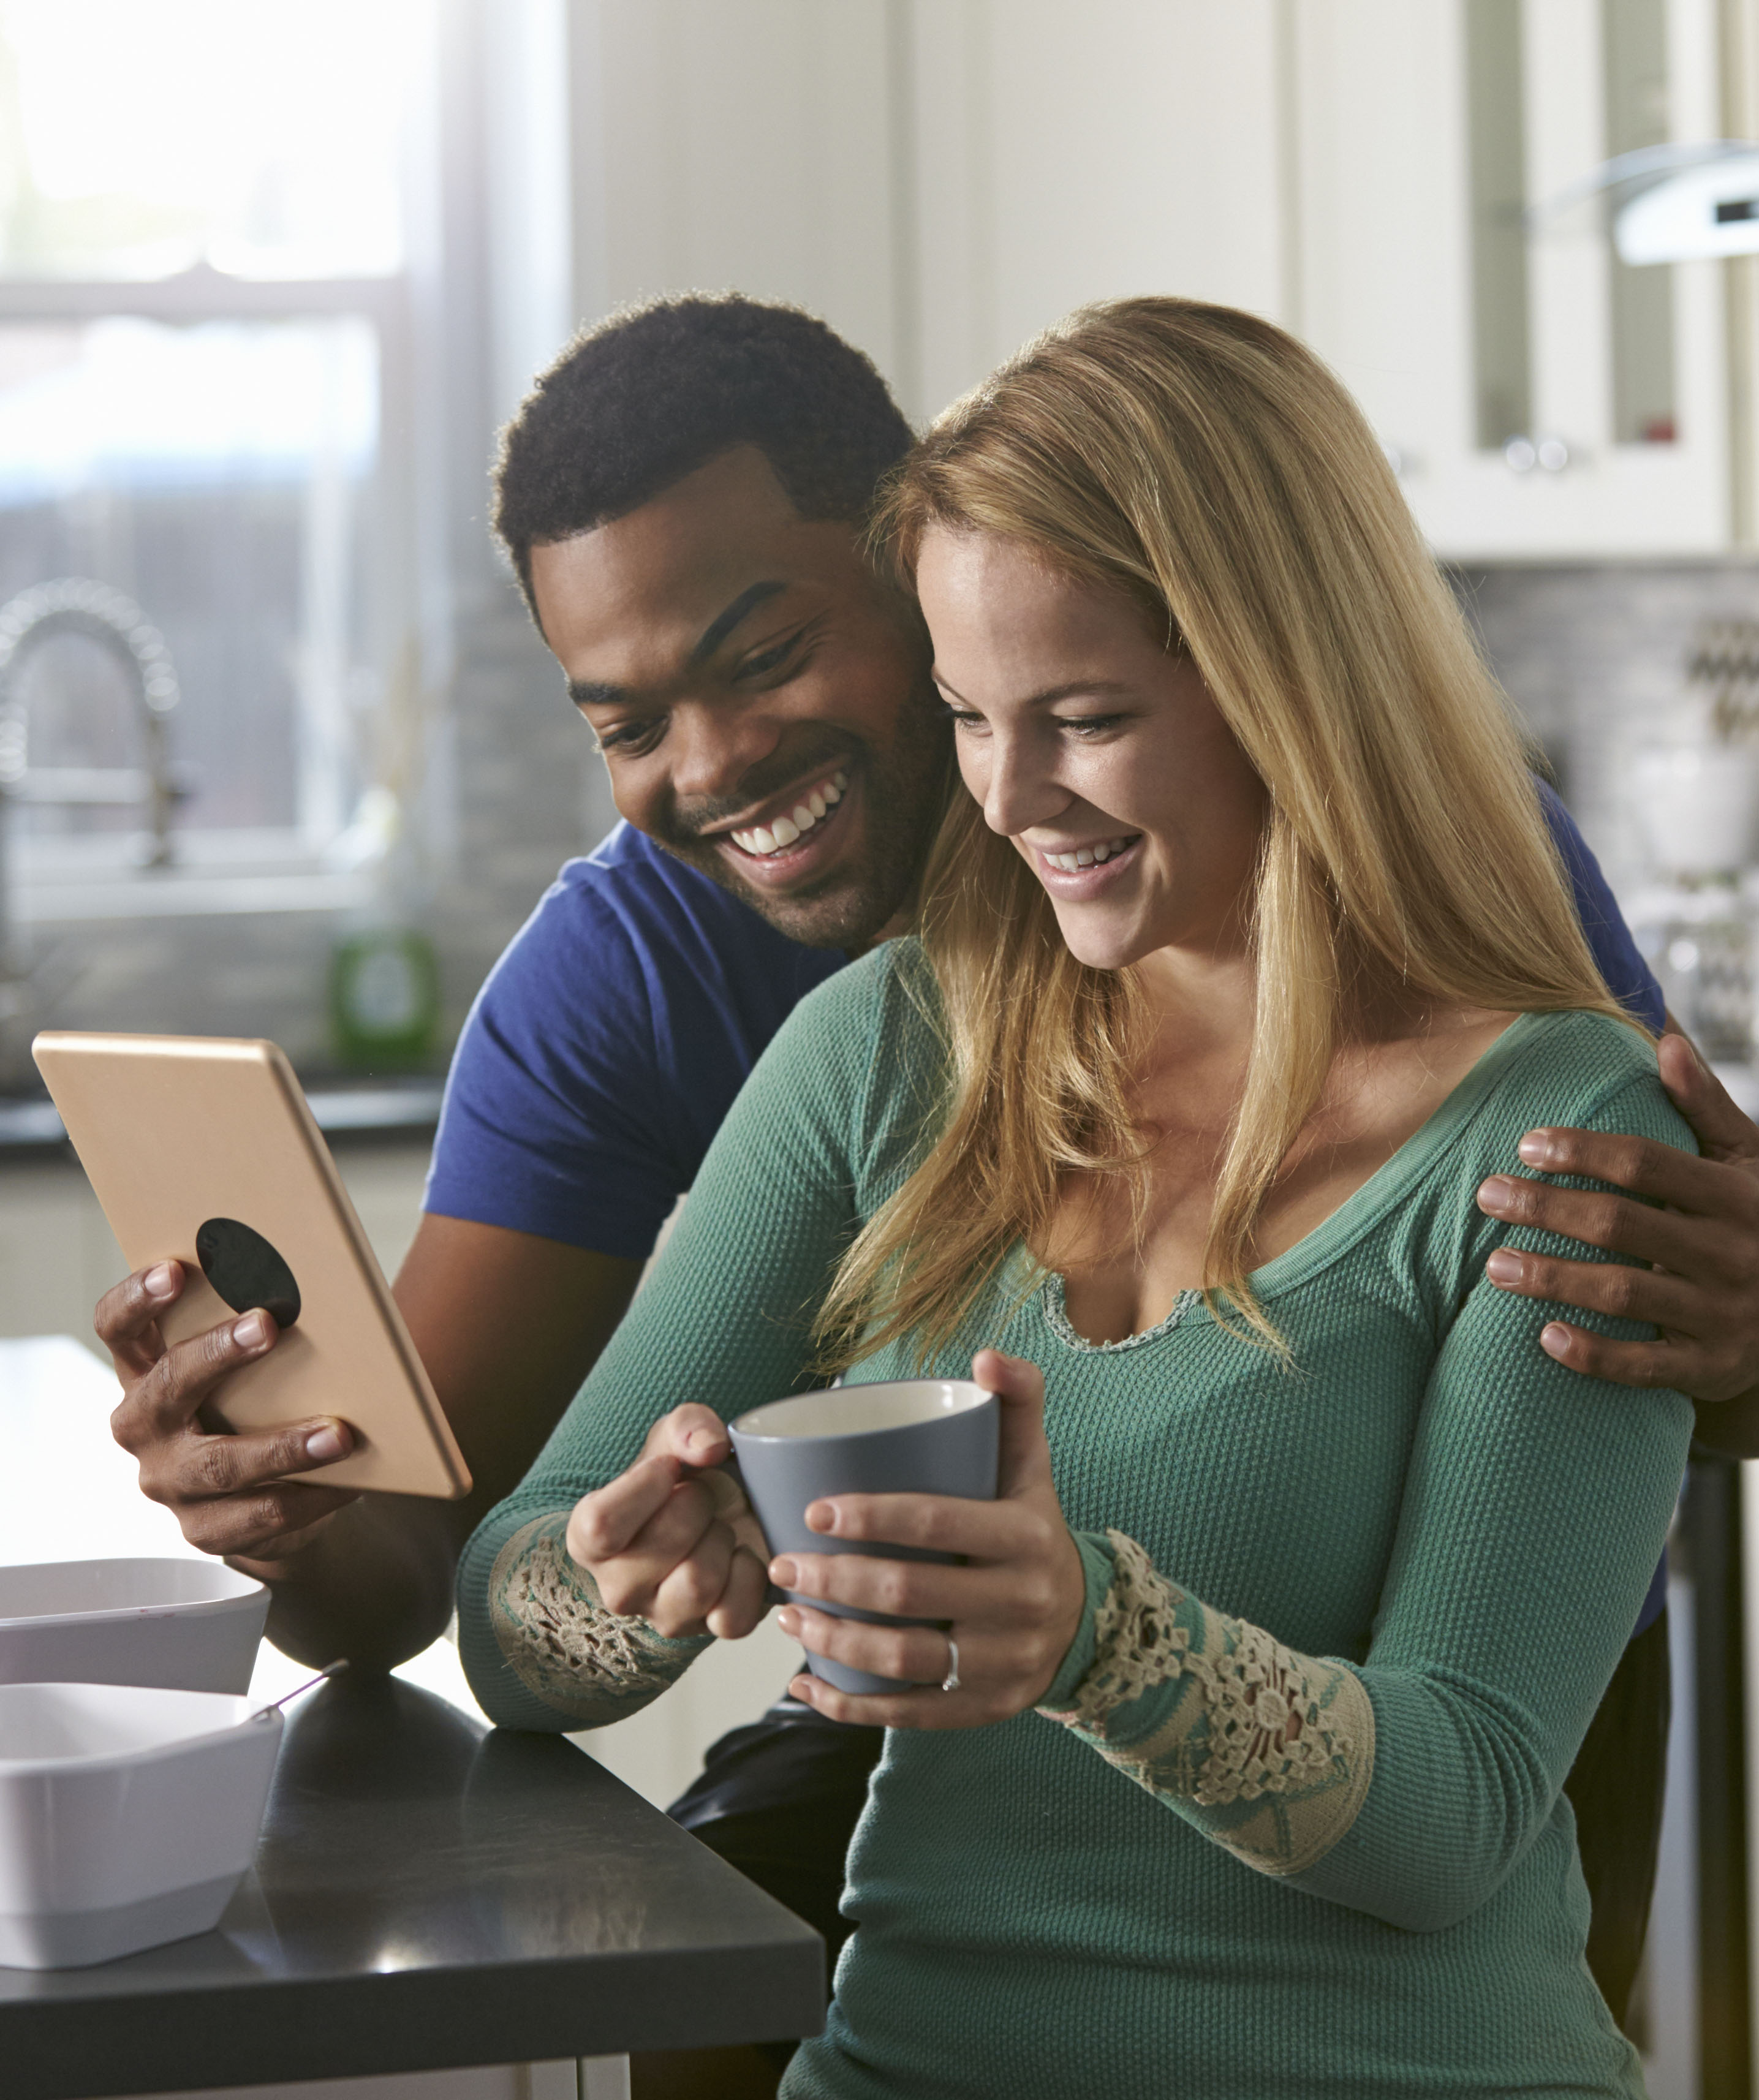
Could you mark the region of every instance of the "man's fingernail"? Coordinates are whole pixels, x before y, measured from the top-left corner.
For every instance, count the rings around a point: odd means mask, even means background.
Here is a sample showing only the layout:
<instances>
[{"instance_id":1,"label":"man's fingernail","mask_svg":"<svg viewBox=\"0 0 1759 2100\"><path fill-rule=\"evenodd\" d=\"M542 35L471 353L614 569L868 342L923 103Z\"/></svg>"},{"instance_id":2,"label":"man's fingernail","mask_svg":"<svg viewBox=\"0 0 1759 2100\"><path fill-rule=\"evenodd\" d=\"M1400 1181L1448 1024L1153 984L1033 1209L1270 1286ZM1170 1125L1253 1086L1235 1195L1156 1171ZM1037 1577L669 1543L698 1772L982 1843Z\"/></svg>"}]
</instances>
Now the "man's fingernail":
<instances>
[{"instance_id":1,"label":"man's fingernail","mask_svg":"<svg viewBox=\"0 0 1759 2100\"><path fill-rule=\"evenodd\" d=\"M798 1580L798 1568L793 1560L783 1555L772 1560L769 1570L769 1579L779 1587L786 1589L796 1586Z\"/></svg>"},{"instance_id":2,"label":"man's fingernail","mask_svg":"<svg viewBox=\"0 0 1759 2100\"><path fill-rule=\"evenodd\" d=\"M1558 1323L1549 1323L1542 1330L1540 1339L1541 1347L1554 1358L1562 1358L1568 1349L1570 1339L1568 1329Z\"/></svg>"},{"instance_id":3,"label":"man's fingernail","mask_svg":"<svg viewBox=\"0 0 1759 2100\"><path fill-rule=\"evenodd\" d=\"M232 1339L239 1347L248 1349L256 1349L266 1346L273 1331L273 1324L266 1311L257 1309L247 1313L236 1322L232 1331Z\"/></svg>"},{"instance_id":4,"label":"man's fingernail","mask_svg":"<svg viewBox=\"0 0 1759 2100\"><path fill-rule=\"evenodd\" d=\"M838 1520L838 1508L833 1502L819 1501L809 1505L805 1512L805 1520L809 1528L816 1531L830 1532L836 1529Z\"/></svg>"},{"instance_id":5,"label":"man's fingernail","mask_svg":"<svg viewBox=\"0 0 1759 2100\"><path fill-rule=\"evenodd\" d=\"M1549 1134L1543 1132L1528 1132L1520 1140L1517 1149L1519 1156L1526 1164L1542 1167L1551 1157L1552 1142Z\"/></svg>"},{"instance_id":6,"label":"man's fingernail","mask_svg":"<svg viewBox=\"0 0 1759 2100\"><path fill-rule=\"evenodd\" d=\"M1477 1195L1481 1207L1492 1210L1505 1208L1514 1198L1514 1184L1509 1178L1499 1176L1490 1177L1482 1185Z\"/></svg>"},{"instance_id":7,"label":"man's fingernail","mask_svg":"<svg viewBox=\"0 0 1759 2100\"><path fill-rule=\"evenodd\" d=\"M168 1298L174 1291L175 1279L172 1264L161 1262L147 1271L143 1278L143 1287L148 1297L157 1299Z\"/></svg>"},{"instance_id":8,"label":"man's fingernail","mask_svg":"<svg viewBox=\"0 0 1759 2100\"><path fill-rule=\"evenodd\" d=\"M307 1437L305 1448L307 1457L316 1462L325 1462L345 1456L349 1447L347 1440L338 1427L326 1423Z\"/></svg>"},{"instance_id":9,"label":"man's fingernail","mask_svg":"<svg viewBox=\"0 0 1759 2100\"><path fill-rule=\"evenodd\" d=\"M1505 1249L1497 1249L1490 1255L1486 1262L1486 1273L1493 1282L1504 1285L1517 1283L1520 1281L1523 1272L1523 1264L1518 1255Z\"/></svg>"}]
</instances>

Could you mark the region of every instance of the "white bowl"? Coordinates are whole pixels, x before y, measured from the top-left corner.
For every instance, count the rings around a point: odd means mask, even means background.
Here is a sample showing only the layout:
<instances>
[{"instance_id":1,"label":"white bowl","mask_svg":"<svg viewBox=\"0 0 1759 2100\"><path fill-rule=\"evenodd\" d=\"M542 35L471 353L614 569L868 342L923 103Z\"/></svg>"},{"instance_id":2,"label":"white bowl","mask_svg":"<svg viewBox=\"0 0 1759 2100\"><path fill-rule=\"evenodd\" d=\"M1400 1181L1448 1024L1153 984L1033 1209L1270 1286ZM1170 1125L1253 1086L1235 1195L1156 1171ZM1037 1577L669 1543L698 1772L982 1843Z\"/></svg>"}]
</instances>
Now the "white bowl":
<instances>
[{"instance_id":1,"label":"white bowl","mask_svg":"<svg viewBox=\"0 0 1759 2100\"><path fill-rule=\"evenodd\" d=\"M0 1965L35 1970L85 1966L206 1930L214 1926L252 1860L281 1733L280 1711L255 1711L245 1699L204 1692L86 1683L0 1684Z\"/></svg>"},{"instance_id":2,"label":"white bowl","mask_svg":"<svg viewBox=\"0 0 1759 2100\"><path fill-rule=\"evenodd\" d=\"M144 1558L84 1560L0 1567L0 1683L68 1682L154 1687L242 1694L248 1689L271 1599L267 1586L214 1560Z\"/></svg>"}]
</instances>

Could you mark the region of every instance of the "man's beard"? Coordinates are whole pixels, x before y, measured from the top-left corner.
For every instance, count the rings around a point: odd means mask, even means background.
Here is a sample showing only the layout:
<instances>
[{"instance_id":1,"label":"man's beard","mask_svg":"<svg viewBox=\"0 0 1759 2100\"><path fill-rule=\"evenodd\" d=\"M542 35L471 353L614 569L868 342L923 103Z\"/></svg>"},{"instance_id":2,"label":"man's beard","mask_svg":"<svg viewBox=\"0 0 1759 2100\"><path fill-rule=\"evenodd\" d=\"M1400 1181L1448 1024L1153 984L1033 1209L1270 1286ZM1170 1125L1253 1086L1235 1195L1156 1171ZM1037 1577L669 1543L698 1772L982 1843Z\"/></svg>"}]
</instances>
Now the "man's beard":
<instances>
[{"instance_id":1,"label":"man's beard","mask_svg":"<svg viewBox=\"0 0 1759 2100\"><path fill-rule=\"evenodd\" d=\"M672 823L652 833L656 843L747 904L776 930L806 946L857 949L868 944L908 902L944 808L951 774L947 719L930 688L923 690L903 713L891 749L882 756L871 743L851 735L828 734L823 752L789 755L785 775L767 785L756 773L746 783L736 810L702 810L694 827ZM745 880L731 856L698 835L701 827L738 813L811 773L852 764L859 774L864 805L863 848L854 861L841 861L815 883L785 894Z\"/></svg>"}]
</instances>

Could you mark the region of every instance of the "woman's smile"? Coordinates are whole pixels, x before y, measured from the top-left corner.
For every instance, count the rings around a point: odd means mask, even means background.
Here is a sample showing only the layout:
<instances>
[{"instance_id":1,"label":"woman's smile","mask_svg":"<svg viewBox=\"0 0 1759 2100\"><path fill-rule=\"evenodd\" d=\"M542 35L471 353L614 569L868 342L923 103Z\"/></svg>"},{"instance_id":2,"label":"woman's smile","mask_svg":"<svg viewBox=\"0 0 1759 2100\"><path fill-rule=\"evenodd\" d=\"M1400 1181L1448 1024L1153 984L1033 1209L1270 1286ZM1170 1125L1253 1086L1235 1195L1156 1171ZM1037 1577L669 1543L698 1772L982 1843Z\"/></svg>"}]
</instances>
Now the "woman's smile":
<instances>
[{"instance_id":1,"label":"woman's smile","mask_svg":"<svg viewBox=\"0 0 1759 2100\"><path fill-rule=\"evenodd\" d=\"M1137 831L1076 845L1050 846L1025 839L1041 880L1052 896L1085 901L1097 898L1120 883L1140 862L1142 834Z\"/></svg>"}]
</instances>

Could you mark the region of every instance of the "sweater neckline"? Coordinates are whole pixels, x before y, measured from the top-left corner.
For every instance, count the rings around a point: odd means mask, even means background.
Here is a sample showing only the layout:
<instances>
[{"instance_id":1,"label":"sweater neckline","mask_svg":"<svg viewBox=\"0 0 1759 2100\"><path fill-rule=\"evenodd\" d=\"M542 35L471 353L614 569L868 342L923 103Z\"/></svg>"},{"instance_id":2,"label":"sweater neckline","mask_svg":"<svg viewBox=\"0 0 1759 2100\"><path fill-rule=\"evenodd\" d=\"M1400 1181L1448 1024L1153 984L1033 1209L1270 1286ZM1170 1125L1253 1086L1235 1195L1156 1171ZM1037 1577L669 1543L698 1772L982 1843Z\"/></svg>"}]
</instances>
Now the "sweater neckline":
<instances>
[{"instance_id":1,"label":"sweater neckline","mask_svg":"<svg viewBox=\"0 0 1759 2100\"><path fill-rule=\"evenodd\" d=\"M1503 1076L1505 1068L1543 1027L1567 1016L1523 1012L1498 1035L1416 1132L1327 1216L1293 1246L1249 1273L1249 1280L1261 1303L1293 1288L1336 1260L1408 1194L1463 1132ZM1159 1342L1187 1321L1213 1320L1200 1292L1187 1290L1178 1294L1167 1315L1154 1326L1116 1341L1094 1343L1079 1335L1067 1317L1064 1277L1058 1272L1047 1272L1040 1298L1045 1322L1059 1340L1076 1351L1099 1355Z\"/></svg>"}]
</instances>

